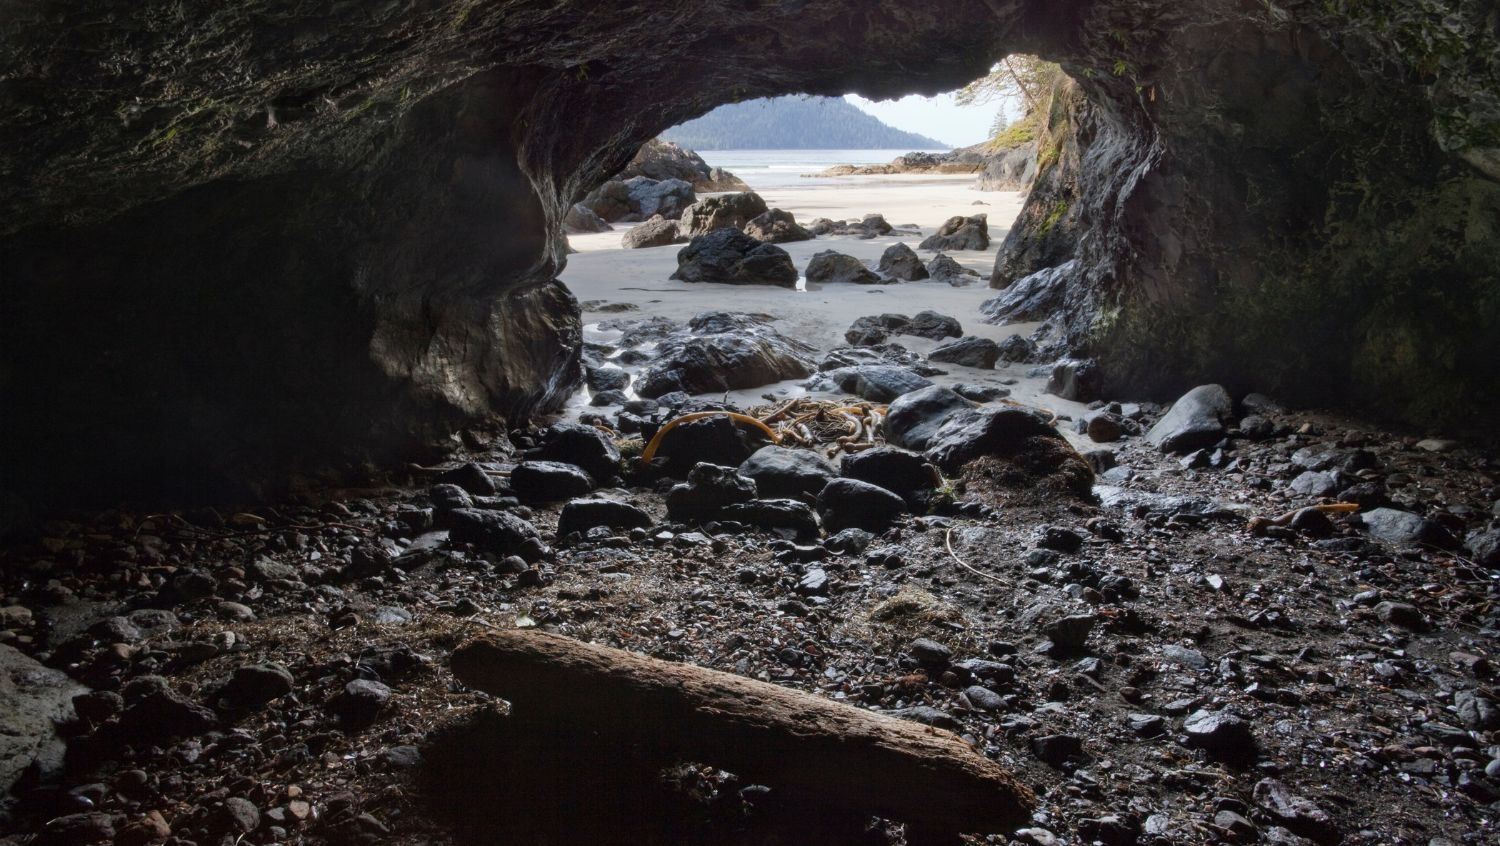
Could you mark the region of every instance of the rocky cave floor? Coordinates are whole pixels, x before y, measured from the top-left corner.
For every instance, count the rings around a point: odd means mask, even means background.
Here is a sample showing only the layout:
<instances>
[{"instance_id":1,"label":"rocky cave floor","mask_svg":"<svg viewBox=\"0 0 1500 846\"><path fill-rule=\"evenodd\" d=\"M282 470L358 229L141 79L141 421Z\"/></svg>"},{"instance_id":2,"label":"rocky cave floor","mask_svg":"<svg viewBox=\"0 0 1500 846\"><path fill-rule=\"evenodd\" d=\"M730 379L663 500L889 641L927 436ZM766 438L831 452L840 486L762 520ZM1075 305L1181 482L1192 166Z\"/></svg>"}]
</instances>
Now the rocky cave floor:
<instances>
[{"instance_id":1,"label":"rocky cave floor","mask_svg":"<svg viewBox=\"0 0 1500 846\"><path fill-rule=\"evenodd\" d=\"M513 506L504 478L536 433L454 454L447 479L541 531L520 550L481 549L434 529L433 472L417 468L361 490L332 491L283 506L151 514L114 511L47 523L41 537L0 551L0 639L97 691L78 701L79 719L64 726L70 767L60 786L24 786L3 830L10 843L447 843L456 837L448 813L464 814L482 842L576 843L568 817L594 800L527 791L523 774L473 793L481 773L424 771L425 744L441 729L498 703L455 682L446 664L453 647L491 627L531 626L753 677L950 728L1034 787L1040 803L1030 828L975 843L1494 843L1500 836L1500 706L1493 697L1498 584L1461 544L1496 519L1500 461L1466 446L1425 441L1331 414L1261 410L1254 438L1234 427L1218 447L1183 460L1130 435L1114 445L1108 502L957 487L942 516L902 516L884 533L799 544L772 532L722 524L686 527L665 518L666 480L633 479L606 494L646 510L653 525L557 539L558 505ZM760 835L766 795L703 763L671 778L685 800L657 842L799 842L795 834ZM1353 495L1425 518L1377 541L1348 514L1250 532L1248 523L1318 501L1303 491L1334 487L1307 472L1327 474ZM610 790L610 774L593 773L590 790ZM653 788L621 778L621 796Z\"/></svg>"}]
</instances>

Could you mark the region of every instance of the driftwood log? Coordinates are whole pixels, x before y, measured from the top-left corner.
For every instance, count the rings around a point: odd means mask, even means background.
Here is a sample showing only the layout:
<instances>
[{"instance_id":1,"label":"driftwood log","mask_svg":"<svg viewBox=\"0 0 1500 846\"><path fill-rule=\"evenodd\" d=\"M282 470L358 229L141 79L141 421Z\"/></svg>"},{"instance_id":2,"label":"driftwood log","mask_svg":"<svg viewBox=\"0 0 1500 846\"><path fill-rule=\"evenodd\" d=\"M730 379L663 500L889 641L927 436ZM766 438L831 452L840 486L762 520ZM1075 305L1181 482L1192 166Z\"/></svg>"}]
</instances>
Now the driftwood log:
<instances>
[{"instance_id":1,"label":"driftwood log","mask_svg":"<svg viewBox=\"0 0 1500 846\"><path fill-rule=\"evenodd\" d=\"M647 754L663 766L686 760L710 764L761 784L810 794L829 810L885 817L933 833L1009 833L1029 819L1035 795L999 765L979 755L952 733L826 700L821 697L709 669L659 660L532 629L488 634L461 647L452 656L452 668L462 683L510 701L512 718L552 729L551 738L587 736Z\"/></svg>"}]
</instances>

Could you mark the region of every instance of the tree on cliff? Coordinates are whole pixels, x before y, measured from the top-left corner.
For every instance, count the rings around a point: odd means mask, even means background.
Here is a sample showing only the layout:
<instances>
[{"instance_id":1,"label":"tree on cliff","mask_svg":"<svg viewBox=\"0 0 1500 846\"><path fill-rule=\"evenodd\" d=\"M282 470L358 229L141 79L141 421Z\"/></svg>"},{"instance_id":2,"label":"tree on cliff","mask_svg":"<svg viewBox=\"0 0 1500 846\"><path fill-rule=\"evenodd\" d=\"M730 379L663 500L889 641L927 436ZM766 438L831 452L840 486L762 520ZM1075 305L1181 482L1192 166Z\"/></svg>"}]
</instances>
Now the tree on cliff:
<instances>
[{"instance_id":1,"label":"tree on cliff","mask_svg":"<svg viewBox=\"0 0 1500 846\"><path fill-rule=\"evenodd\" d=\"M1063 74L1060 66L1032 55L1012 54L1001 58L992 68L990 73L966 86L957 93L956 100L961 105L975 105L999 100L1001 104L992 128L992 137L998 139L1010 125L1007 119L1005 106L1007 102L1020 100L1025 112L1019 124L1036 114L1047 99L1054 85Z\"/></svg>"}]
</instances>

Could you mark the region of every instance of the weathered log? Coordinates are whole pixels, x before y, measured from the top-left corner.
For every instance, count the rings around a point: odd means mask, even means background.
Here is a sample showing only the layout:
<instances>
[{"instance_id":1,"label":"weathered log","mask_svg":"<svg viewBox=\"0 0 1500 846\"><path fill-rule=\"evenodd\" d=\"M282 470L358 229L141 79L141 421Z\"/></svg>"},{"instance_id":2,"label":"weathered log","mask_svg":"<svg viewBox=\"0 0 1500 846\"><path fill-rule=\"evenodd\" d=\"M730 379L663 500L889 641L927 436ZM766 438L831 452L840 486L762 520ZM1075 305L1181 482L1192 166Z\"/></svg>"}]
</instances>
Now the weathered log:
<instances>
[{"instance_id":1,"label":"weathered log","mask_svg":"<svg viewBox=\"0 0 1500 846\"><path fill-rule=\"evenodd\" d=\"M649 754L664 765L679 761L697 761L719 767L755 782L814 795L821 806L911 823L929 832L1008 833L1028 819L1036 797L1001 766L979 755L952 733L826 700L818 696L691 665L672 663L539 631L517 630L486 635L459 648L452 657L453 671L464 684L509 700L514 718L558 729L551 737L586 735Z\"/></svg>"}]
</instances>

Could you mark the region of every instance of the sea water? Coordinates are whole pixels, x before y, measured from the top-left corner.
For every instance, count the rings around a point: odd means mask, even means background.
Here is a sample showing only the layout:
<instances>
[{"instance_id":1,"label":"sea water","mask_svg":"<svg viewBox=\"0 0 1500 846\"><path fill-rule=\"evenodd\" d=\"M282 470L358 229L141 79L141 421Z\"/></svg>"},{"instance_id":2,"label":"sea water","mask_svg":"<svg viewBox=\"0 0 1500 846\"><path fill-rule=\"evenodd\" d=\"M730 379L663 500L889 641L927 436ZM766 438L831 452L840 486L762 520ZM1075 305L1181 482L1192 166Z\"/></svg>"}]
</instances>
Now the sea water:
<instances>
[{"instance_id":1,"label":"sea water","mask_svg":"<svg viewBox=\"0 0 1500 846\"><path fill-rule=\"evenodd\" d=\"M847 184L836 178L810 176L840 164L856 165L887 164L898 157L911 152L943 153L947 150L930 150L920 151L889 149L834 150L830 149L795 150L706 150L697 152L709 165L724 168L747 183L754 190L763 191L781 188Z\"/></svg>"}]
</instances>

